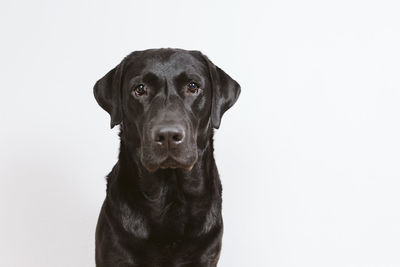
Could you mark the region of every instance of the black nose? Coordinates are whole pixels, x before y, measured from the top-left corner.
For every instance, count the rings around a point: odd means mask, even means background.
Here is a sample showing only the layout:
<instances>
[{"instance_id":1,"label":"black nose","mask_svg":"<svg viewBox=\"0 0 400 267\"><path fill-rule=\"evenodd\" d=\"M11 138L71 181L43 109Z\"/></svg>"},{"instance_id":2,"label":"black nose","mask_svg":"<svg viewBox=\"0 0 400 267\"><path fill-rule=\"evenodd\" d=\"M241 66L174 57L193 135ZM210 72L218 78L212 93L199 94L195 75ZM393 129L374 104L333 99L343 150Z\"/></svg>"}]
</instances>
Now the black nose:
<instances>
[{"instance_id":1,"label":"black nose","mask_svg":"<svg viewBox=\"0 0 400 267\"><path fill-rule=\"evenodd\" d=\"M161 145L167 147L173 147L183 142L185 135L185 133L182 127L176 126L158 126L160 127L155 127L153 130L153 140L159 145Z\"/></svg>"}]
</instances>

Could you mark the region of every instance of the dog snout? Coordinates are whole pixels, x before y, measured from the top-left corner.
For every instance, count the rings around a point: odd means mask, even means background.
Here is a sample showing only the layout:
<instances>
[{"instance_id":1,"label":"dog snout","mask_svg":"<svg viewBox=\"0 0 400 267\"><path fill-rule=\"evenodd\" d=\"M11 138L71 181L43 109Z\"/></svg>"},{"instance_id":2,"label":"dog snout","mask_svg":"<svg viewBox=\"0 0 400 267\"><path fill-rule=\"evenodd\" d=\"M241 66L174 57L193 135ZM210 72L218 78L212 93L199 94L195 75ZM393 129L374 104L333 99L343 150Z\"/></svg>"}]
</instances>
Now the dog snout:
<instances>
[{"instance_id":1,"label":"dog snout","mask_svg":"<svg viewBox=\"0 0 400 267\"><path fill-rule=\"evenodd\" d=\"M171 148L176 147L183 143L185 139L185 132L184 128L180 125L158 125L153 128L152 133L152 138L155 143L160 146L167 148Z\"/></svg>"}]
</instances>

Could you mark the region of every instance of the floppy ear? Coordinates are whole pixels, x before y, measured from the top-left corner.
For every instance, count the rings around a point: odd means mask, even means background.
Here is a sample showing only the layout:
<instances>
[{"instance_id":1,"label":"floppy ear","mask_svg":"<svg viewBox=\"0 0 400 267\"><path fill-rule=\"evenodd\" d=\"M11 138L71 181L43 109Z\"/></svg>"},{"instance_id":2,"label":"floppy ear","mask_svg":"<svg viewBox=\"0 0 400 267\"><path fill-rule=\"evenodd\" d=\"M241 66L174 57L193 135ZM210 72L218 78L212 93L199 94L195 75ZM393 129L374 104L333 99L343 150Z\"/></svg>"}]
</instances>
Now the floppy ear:
<instances>
[{"instance_id":1,"label":"floppy ear","mask_svg":"<svg viewBox=\"0 0 400 267\"><path fill-rule=\"evenodd\" d=\"M211 119L211 123L214 128L218 129L220 125L222 116L237 100L240 94L241 90L240 85L221 69L213 64L207 57L205 57L208 64L211 82L212 90L212 96Z\"/></svg>"},{"instance_id":2,"label":"floppy ear","mask_svg":"<svg viewBox=\"0 0 400 267\"><path fill-rule=\"evenodd\" d=\"M120 64L110 71L102 78L96 82L93 89L95 98L98 103L103 109L109 113L111 117L111 121L110 125L112 129L116 125L120 124L122 120L122 106L121 95L122 79L122 75L123 61Z\"/></svg>"}]
</instances>

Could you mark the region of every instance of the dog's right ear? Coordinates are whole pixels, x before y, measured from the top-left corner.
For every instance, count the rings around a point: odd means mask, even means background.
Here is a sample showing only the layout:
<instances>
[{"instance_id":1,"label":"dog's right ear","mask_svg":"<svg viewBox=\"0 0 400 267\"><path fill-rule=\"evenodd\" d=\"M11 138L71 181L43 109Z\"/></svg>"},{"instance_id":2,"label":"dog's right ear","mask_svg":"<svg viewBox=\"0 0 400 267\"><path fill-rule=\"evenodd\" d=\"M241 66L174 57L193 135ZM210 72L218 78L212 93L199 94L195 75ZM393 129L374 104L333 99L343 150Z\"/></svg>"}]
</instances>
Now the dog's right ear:
<instances>
[{"instance_id":1,"label":"dog's right ear","mask_svg":"<svg viewBox=\"0 0 400 267\"><path fill-rule=\"evenodd\" d=\"M111 117L111 121L110 126L112 128L122 122L122 103L121 99L122 95L122 72L124 61L110 71L102 78L96 82L93 89L95 98L98 103L103 109L109 113Z\"/></svg>"}]
</instances>

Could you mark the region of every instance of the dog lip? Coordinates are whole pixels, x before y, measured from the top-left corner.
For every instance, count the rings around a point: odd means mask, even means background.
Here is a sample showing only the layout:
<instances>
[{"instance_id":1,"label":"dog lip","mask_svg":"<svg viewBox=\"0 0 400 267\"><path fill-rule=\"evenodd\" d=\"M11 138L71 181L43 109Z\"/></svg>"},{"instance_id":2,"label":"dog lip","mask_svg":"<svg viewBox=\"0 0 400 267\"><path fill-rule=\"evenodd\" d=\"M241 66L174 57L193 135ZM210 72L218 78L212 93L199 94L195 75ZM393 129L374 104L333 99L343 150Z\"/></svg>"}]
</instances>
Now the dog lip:
<instances>
[{"instance_id":1,"label":"dog lip","mask_svg":"<svg viewBox=\"0 0 400 267\"><path fill-rule=\"evenodd\" d=\"M164 169L169 168L174 168L172 169L178 168L182 166L182 164L181 164L176 160L171 157L169 157L163 161L160 165L160 168Z\"/></svg>"},{"instance_id":2,"label":"dog lip","mask_svg":"<svg viewBox=\"0 0 400 267\"><path fill-rule=\"evenodd\" d=\"M191 162L190 164L180 162L180 161L170 156L169 156L162 162L159 165L161 169L169 169L167 168L174 169L182 169L188 172L189 171L191 170L195 162Z\"/></svg>"},{"instance_id":3,"label":"dog lip","mask_svg":"<svg viewBox=\"0 0 400 267\"><path fill-rule=\"evenodd\" d=\"M149 157L142 153L140 157L141 162L144 168L151 173L155 172L159 169L181 169L187 172L191 171L196 162L198 157L197 153L194 153L190 156L181 158L180 156L176 156L172 153L166 153L157 159L155 158Z\"/></svg>"}]
</instances>

